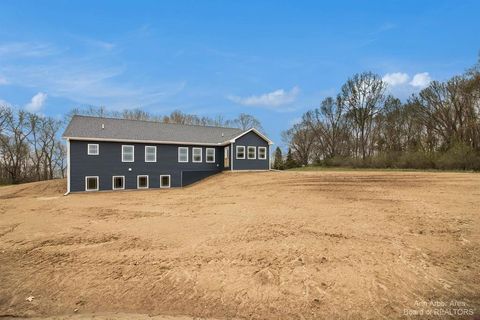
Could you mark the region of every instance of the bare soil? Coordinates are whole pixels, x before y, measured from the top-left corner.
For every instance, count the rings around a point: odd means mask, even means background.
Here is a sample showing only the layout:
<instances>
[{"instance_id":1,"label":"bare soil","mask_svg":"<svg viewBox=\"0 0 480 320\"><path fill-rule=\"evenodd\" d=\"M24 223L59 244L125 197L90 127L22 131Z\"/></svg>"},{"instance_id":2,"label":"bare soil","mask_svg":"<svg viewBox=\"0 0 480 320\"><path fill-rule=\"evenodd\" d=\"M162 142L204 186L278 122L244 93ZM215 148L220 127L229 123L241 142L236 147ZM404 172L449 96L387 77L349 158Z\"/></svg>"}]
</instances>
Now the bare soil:
<instances>
[{"instance_id":1,"label":"bare soil","mask_svg":"<svg viewBox=\"0 0 480 320\"><path fill-rule=\"evenodd\" d=\"M480 315L480 175L468 173L366 172L296 172L224 173L184 189L109 192L63 195L65 184L63 180L0 187L0 316L64 319L150 319L189 319L193 317L224 319L385 319L420 318L413 313L436 309L453 311L450 302L455 301L463 308ZM470 314L458 315L445 313L430 318L472 319Z\"/></svg>"}]
</instances>

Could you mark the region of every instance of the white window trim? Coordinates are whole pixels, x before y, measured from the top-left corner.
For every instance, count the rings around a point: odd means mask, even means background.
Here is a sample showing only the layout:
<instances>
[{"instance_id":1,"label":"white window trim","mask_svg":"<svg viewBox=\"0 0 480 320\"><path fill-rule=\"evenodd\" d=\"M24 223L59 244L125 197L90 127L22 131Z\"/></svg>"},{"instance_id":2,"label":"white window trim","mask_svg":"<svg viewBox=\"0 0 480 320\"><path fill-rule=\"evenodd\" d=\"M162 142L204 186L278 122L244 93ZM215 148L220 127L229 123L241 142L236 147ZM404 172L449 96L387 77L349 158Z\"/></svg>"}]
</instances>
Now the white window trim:
<instances>
[{"instance_id":1,"label":"white window trim","mask_svg":"<svg viewBox=\"0 0 480 320\"><path fill-rule=\"evenodd\" d=\"M171 175L160 175L160 188L170 188L171 186ZM168 186L162 186L162 177L169 177L169 182Z\"/></svg>"},{"instance_id":2,"label":"white window trim","mask_svg":"<svg viewBox=\"0 0 480 320\"><path fill-rule=\"evenodd\" d=\"M157 147L155 146L145 146L145 162L157 162ZM154 151L155 157L156 158L152 161L148 161L147 158L147 149L149 148L154 148L155 152Z\"/></svg>"},{"instance_id":3,"label":"white window trim","mask_svg":"<svg viewBox=\"0 0 480 320\"><path fill-rule=\"evenodd\" d=\"M189 161L188 162L189 154L189 148L187 147L178 147L178 162L183 163L188 163ZM180 151L185 149L187 151L186 154L186 159L187 157L186 161L181 161L180 158L181 153Z\"/></svg>"},{"instance_id":4,"label":"white window trim","mask_svg":"<svg viewBox=\"0 0 480 320\"><path fill-rule=\"evenodd\" d=\"M99 189L99 176L86 176L85 179L85 191L89 192L94 191L98 191ZM88 189L88 185L87 180L90 178L95 178L97 181L97 188L95 189Z\"/></svg>"},{"instance_id":5,"label":"white window trim","mask_svg":"<svg viewBox=\"0 0 480 320\"><path fill-rule=\"evenodd\" d=\"M195 147L193 148L192 149L192 162L197 163L201 163L203 159L203 157L202 152L203 154L202 148L199 148ZM198 161L195 160L195 152L196 150L200 150L200 160Z\"/></svg>"},{"instance_id":6,"label":"white window trim","mask_svg":"<svg viewBox=\"0 0 480 320\"><path fill-rule=\"evenodd\" d=\"M90 155L99 155L99 144L88 144L87 147L87 154ZM97 152L95 153L91 153L90 150L90 146L96 146L97 150Z\"/></svg>"},{"instance_id":7,"label":"white window trim","mask_svg":"<svg viewBox=\"0 0 480 320\"><path fill-rule=\"evenodd\" d=\"M112 190L124 190L125 188L125 176L112 176ZM115 188L115 178L122 178L123 180L123 187L121 188Z\"/></svg>"},{"instance_id":8,"label":"white window trim","mask_svg":"<svg viewBox=\"0 0 480 320\"><path fill-rule=\"evenodd\" d=\"M253 160L256 159L256 147L254 146L248 146L247 149L247 159ZM250 157L250 152L248 150L251 148L253 148L254 152L254 156L252 157Z\"/></svg>"},{"instance_id":9,"label":"white window trim","mask_svg":"<svg viewBox=\"0 0 480 320\"><path fill-rule=\"evenodd\" d=\"M216 152L215 148L206 148L206 162L209 163L215 163L215 152ZM208 158L208 151L211 150L213 151L213 160L209 161Z\"/></svg>"},{"instance_id":10,"label":"white window trim","mask_svg":"<svg viewBox=\"0 0 480 320\"><path fill-rule=\"evenodd\" d=\"M236 159L245 159L246 155L246 150L245 146L236 146ZM238 157L239 149L240 149L243 148L243 157Z\"/></svg>"},{"instance_id":11,"label":"white window trim","mask_svg":"<svg viewBox=\"0 0 480 320\"><path fill-rule=\"evenodd\" d=\"M135 156L135 146L133 145L122 145L121 155L122 159L121 157L122 162L134 162ZM132 147L132 155L133 153L132 161L124 161L124 147Z\"/></svg>"},{"instance_id":12,"label":"white window trim","mask_svg":"<svg viewBox=\"0 0 480 320\"><path fill-rule=\"evenodd\" d=\"M137 189L149 189L149 176L147 175L137 175ZM139 184L139 179L142 177L146 177L147 179L147 186L145 187L140 187Z\"/></svg>"},{"instance_id":13,"label":"white window trim","mask_svg":"<svg viewBox=\"0 0 480 320\"><path fill-rule=\"evenodd\" d=\"M258 149L258 159L261 160L266 160L267 158L267 148L265 147L258 147L259 151ZM264 157L260 157L260 151L261 149L264 150Z\"/></svg>"}]
</instances>

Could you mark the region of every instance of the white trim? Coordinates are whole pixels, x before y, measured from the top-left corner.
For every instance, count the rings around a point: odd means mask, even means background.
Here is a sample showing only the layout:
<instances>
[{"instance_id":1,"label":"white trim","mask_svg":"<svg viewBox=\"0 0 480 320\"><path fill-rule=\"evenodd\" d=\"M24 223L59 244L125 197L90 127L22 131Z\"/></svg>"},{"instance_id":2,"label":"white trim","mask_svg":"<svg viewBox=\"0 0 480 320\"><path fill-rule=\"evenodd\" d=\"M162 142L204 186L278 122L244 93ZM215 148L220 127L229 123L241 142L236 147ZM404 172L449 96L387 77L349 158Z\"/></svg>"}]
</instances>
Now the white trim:
<instances>
[{"instance_id":1,"label":"white trim","mask_svg":"<svg viewBox=\"0 0 480 320\"><path fill-rule=\"evenodd\" d=\"M160 188L170 188L171 186L171 175L160 175ZM169 181L168 186L162 186L162 177L169 177Z\"/></svg>"},{"instance_id":2,"label":"white trim","mask_svg":"<svg viewBox=\"0 0 480 320\"><path fill-rule=\"evenodd\" d=\"M188 163L189 161L189 148L187 147L178 147L178 162L181 163ZM180 158L180 150L186 149L187 151L186 155L187 157L186 161L181 161Z\"/></svg>"},{"instance_id":3,"label":"white trim","mask_svg":"<svg viewBox=\"0 0 480 320\"><path fill-rule=\"evenodd\" d=\"M266 160L267 158L267 147L263 147L259 146L258 149L258 159L261 160ZM260 156L260 149L264 149L265 151L264 155L266 156L262 158Z\"/></svg>"},{"instance_id":4,"label":"white trim","mask_svg":"<svg viewBox=\"0 0 480 320\"><path fill-rule=\"evenodd\" d=\"M157 147L155 146L146 145L144 148L145 156L144 154L145 158L145 162L157 162ZM147 161L147 149L150 148L154 148L154 155L155 159L152 161Z\"/></svg>"},{"instance_id":5,"label":"white trim","mask_svg":"<svg viewBox=\"0 0 480 320\"><path fill-rule=\"evenodd\" d=\"M124 190L125 188L125 176L112 176L112 190ZM115 188L115 178L122 178L123 180L123 187L121 188Z\"/></svg>"},{"instance_id":6,"label":"white trim","mask_svg":"<svg viewBox=\"0 0 480 320\"><path fill-rule=\"evenodd\" d=\"M251 160L255 160L257 158L256 155L256 150L257 152L256 148L257 150L256 146L247 146L247 159ZM254 152L254 156L252 157L250 157L250 154L249 149L252 148L253 148Z\"/></svg>"},{"instance_id":7,"label":"white trim","mask_svg":"<svg viewBox=\"0 0 480 320\"><path fill-rule=\"evenodd\" d=\"M147 175L137 175L137 189L149 189L149 176ZM142 177L146 177L147 179L147 186L145 187L140 187L139 184L139 179Z\"/></svg>"},{"instance_id":8,"label":"white trim","mask_svg":"<svg viewBox=\"0 0 480 320\"><path fill-rule=\"evenodd\" d=\"M87 147L87 155L99 155L99 144L88 144ZM90 146L96 146L96 153L91 153L90 150Z\"/></svg>"},{"instance_id":9,"label":"white trim","mask_svg":"<svg viewBox=\"0 0 480 320\"><path fill-rule=\"evenodd\" d=\"M203 159L203 155L202 152L203 154L202 148L201 148L196 147L192 148L192 162L197 163L201 163ZM195 160L195 151L201 150L200 151L200 160L198 161Z\"/></svg>"},{"instance_id":10,"label":"white trim","mask_svg":"<svg viewBox=\"0 0 480 320\"><path fill-rule=\"evenodd\" d=\"M99 176L85 176L85 191L89 191L88 192L93 191L98 191L99 189ZM95 189L90 189L90 190L88 189L88 185L87 180L90 178L95 178L97 181L97 188Z\"/></svg>"},{"instance_id":11,"label":"white trim","mask_svg":"<svg viewBox=\"0 0 480 320\"><path fill-rule=\"evenodd\" d=\"M122 145L121 148L121 158L122 162L134 162L135 156L135 146L133 145ZM130 161L124 161L124 147L132 147L132 160Z\"/></svg>"},{"instance_id":12,"label":"white trim","mask_svg":"<svg viewBox=\"0 0 480 320\"><path fill-rule=\"evenodd\" d=\"M233 163L234 159L233 154L234 153L233 148L234 150L233 146L233 143L231 143L230 146L230 156L231 160L229 161L231 161L230 170L233 171L233 167L234 161Z\"/></svg>"},{"instance_id":13,"label":"white trim","mask_svg":"<svg viewBox=\"0 0 480 320\"><path fill-rule=\"evenodd\" d=\"M71 189L70 184L71 186L70 175L70 141L71 140L67 139L67 192L63 195L67 195L69 194Z\"/></svg>"},{"instance_id":14,"label":"white trim","mask_svg":"<svg viewBox=\"0 0 480 320\"><path fill-rule=\"evenodd\" d=\"M274 144L274 143L259 131L257 129L253 128L250 129L231 139L230 142L235 142L235 140L239 138L252 131L254 132L269 144L269 145Z\"/></svg>"},{"instance_id":15,"label":"white trim","mask_svg":"<svg viewBox=\"0 0 480 320\"><path fill-rule=\"evenodd\" d=\"M246 147L242 145L238 145L237 147L236 145L236 151L235 155L236 159L245 159L246 157ZM243 148L243 157L238 157L238 152L239 148Z\"/></svg>"},{"instance_id":16,"label":"white trim","mask_svg":"<svg viewBox=\"0 0 480 320\"><path fill-rule=\"evenodd\" d=\"M216 151L215 148L206 148L206 158L205 156L206 163L215 163L215 155ZM208 160L208 151L211 150L213 151L213 160L211 161Z\"/></svg>"}]
</instances>

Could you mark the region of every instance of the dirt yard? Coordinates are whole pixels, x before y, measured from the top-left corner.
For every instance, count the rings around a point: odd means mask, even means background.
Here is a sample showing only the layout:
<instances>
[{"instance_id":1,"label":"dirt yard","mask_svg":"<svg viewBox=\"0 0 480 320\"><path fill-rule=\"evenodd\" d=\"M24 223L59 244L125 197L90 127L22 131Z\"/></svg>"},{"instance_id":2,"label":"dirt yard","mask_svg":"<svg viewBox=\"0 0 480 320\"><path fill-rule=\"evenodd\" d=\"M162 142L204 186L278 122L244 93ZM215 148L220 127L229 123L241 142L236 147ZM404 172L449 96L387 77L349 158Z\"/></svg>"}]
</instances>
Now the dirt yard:
<instances>
[{"instance_id":1,"label":"dirt yard","mask_svg":"<svg viewBox=\"0 0 480 320\"><path fill-rule=\"evenodd\" d=\"M373 172L278 172L221 174L184 189L111 192L64 195L65 181L57 181L0 187L0 316L24 316L82 319L101 314L94 319L150 319L187 319L194 317L225 319L365 319L432 318L471 319L480 312L480 174L461 173ZM465 309L463 316L452 314L460 309ZM440 315L425 317L429 310ZM414 313L425 312L422 318Z\"/></svg>"}]
</instances>

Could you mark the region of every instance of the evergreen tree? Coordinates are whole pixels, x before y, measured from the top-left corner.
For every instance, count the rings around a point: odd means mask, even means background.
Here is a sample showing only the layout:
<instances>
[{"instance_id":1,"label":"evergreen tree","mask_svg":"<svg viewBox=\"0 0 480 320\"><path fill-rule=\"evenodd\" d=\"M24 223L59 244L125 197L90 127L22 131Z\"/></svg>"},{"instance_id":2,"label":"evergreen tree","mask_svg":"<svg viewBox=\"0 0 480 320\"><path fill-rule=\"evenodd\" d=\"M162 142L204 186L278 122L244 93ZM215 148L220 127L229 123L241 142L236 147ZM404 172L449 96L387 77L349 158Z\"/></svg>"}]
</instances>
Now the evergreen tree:
<instances>
[{"instance_id":1,"label":"evergreen tree","mask_svg":"<svg viewBox=\"0 0 480 320\"><path fill-rule=\"evenodd\" d=\"M293 158L291 148L289 148L288 151L285 163L284 162L284 166L287 170L288 169L297 167L296 161Z\"/></svg>"},{"instance_id":2,"label":"evergreen tree","mask_svg":"<svg viewBox=\"0 0 480 320\"><path fill-rule=\"evenodd\" d=\"M283 170L284 168L284 163L281 149L278 146L275 151L273 168L279 170Z\"/></svg>"}]
</instances>

